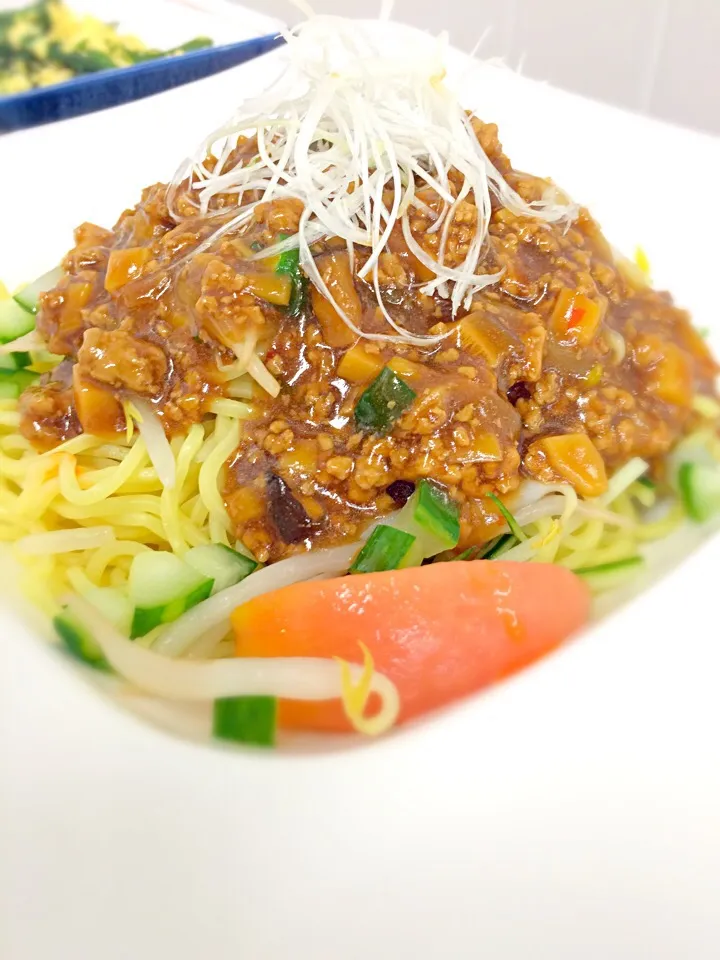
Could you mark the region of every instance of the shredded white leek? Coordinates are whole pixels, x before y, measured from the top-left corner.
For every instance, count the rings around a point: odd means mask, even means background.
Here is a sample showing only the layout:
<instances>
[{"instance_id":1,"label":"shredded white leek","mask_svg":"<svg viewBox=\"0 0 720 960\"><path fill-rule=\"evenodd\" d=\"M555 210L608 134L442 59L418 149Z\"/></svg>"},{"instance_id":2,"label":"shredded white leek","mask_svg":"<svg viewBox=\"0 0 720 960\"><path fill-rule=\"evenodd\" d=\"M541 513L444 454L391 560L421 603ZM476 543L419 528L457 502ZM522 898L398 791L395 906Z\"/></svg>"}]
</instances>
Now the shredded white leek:
<instances>
[{"instance_id":1,"label":"shredded white leek","mask_svg":"<svg viewBox=\"0 0 720 960\"><path fill-rule=\"evenodd\" d=\"M379 258L393 230L399 226L411 251L436 276L422 289L450 300L454 313L470 304L474 295L501 275L482 271L491 213L491 196L514 213L553 222L573 220L578 209L553 190L530 204L510 187L482 149L465 108L443 80L446 37L439 38L431 51L414 33L408 33L406 45L388 58L380 55L363 23L336 16L313 16L286 34L289 68L264 96L250 102L205 139L194 156L182 163L167 193L170 211L181 185L189 180L200 216L218 217L217 197L224 196L221 212L229 210L232 217L202 243L205 248L230 231L244 228L258 203L278 198L296 198L304 207L297 234L257 254L264 258L297 247L304 272L356 334L372 339L428 345L442 337L414 335L396 322L385 304L379 282ZM315 264L310 244L329 235L344 239L353 264L356 245L370 251L358 274L372 285L389 333L369 333L358 328L336 301ZM460 204L469 200L478 213L463 261L452 268L446 261L449 233ZM438 256L431 256L410 230L412 207L436 218L429 231L439 233ZM256 138L256 155L231 160L232 151L240 136ZM415 195L428 186L442 199L442 209L436 214ZM450 177L451 170L460 176L459 184ZM235 207L227 205L228 196L235 197ZM208 154L218 159L208 164Z\"/></svg>"}]
</instances>

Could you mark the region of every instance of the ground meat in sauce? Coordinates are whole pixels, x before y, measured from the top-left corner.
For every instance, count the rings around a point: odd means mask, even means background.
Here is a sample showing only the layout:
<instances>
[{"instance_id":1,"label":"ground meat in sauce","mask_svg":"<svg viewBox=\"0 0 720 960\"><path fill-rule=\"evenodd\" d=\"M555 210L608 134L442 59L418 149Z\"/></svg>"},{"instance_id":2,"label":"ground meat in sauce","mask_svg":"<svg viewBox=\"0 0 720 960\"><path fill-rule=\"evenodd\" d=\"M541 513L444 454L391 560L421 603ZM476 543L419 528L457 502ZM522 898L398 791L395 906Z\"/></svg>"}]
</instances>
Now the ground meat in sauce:
<instances>
[{"instance_id":1,"label":"ground meat in sauce","mask_svg":"<svg viewBox=\"0 0 720 960\"><path fill-rule=\"evenodd\" d=\"M179 222L170 217L163 184L147 188L139 205L123 214L112 232L85 223L76 232L76 245L64 261L66 276L42 301L37 327L51 350L68 358L56 378L26 392L21 403L23 432L44 447L79 433L83 422L66 366L76 361L75 381L116 403L133 393L154 398L170 435L207 416L210 402L226 390L218 368L233 362L232 346L252 335L267 366L282 387L276 400L256 389L251 419L242 423L240 446L228 463L223 495L238 538L264 562L302 550L356 538L372 519L405 503L418 479L428 476L446 485L461 508L461 546L484 541L497 529L498 513L486 493L512 494L524 475L544 481L568 480L563 461L546 441L566 437L609 472L636 455L657 465L682 435L694 426L693 397L713 394L716 368L705 344L667 294L650 289L616 260L595 222L584 209L571 228L517 216L494 203L485 269L503 271L500 281L475 295L470 310L452 318L449 301L420 292L428 271L408 250L400 232L395 230L379 262L382 293L397 322L415 333L448 334L431 349L357 339L313 287L298 317L262 297L274 264L251 259L256 251L297 230L302 207L296 199L262 203L241 234L228 233L197 254L192 253L221 223L234 198L218 198L216 219L200 219L187 190L174 199ZM369 253L360 248L351 274L344 243L331 238L312 247L319 271L349 316L367 333L385 329L372 287L357 275ZM365 435L354 424L355 405L375 373L388 363L417 396L387 435ZM491 160L517 192L528 201L541 199L548 182L513 170L498 141L496 127L473 120L475 132ZM448 236L447 263L460 263L471 239L477 212L468 201L460 204ZM440 198L425 190L425 210L414 212L410 226L418 242L435 255L439 234L427 233ZM574 327L575 306L558 328L558 307L566 293L585 298L597 327ZM252 143L240 142L236 152L252 152Z\"/></svg>"}]
</instances>

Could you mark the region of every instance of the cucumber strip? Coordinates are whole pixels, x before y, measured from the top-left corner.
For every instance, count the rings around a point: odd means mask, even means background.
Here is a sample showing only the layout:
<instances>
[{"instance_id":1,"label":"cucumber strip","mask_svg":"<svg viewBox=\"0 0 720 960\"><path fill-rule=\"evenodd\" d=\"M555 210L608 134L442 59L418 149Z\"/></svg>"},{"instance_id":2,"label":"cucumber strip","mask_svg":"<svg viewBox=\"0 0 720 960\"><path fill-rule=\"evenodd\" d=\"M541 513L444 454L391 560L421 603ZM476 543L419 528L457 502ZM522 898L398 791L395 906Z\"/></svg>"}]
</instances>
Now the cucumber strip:
<instances>
[{"instance_id":1,"label":"cucumber strip","mask_svg":"<svg viewBox=\"0 0 720 960\"><path fill-rule=\"evenodd\" d=\"M636 482L640 484L650 490L655 491L656 489L656 483L650 478L646 476L642 476L637 478Z\"/></svg>"},{"instance_id":2,"label":"cucumber strip","mask_svg":"<svg viewBox=\"0 0 720 960\"><path fill-rule=\"evenodd\" d=\"M26 352L16 352L18 353L0 354L0 374L11 373L20 370L26 367L30 364L30 355Z\"/></svg>"},{"instance_id":3,"label":"cucumber strip","mask_svg":"<svg viewBox=\"0 0 720 960\"><path fill-rule=\"evenodd\" d=\"M29 371L23 370L17 370L11 371L0 369L0 398L5 399L17 399L25 389L37 380L37 376Z\"/></svg>"},{"instance_id":4,"label":"cucumber strip","mask_svg":"<svg viewBox=\"0 0 720 960\"><path fill-rule=\"evenodd\" d=\"M402 567L419 566L424 560L457 546L460 537L459 508L442 486L430 480L422 479L406 504L393 520L393 526L415 537L415 542L402 562Z\"/></svg>"},{"instance_id":5,"label":"cucumber strip","mask_svg":"<svg viewBox=\"0 0 720 960\"><path fill-rule=\"evenodd\" d=\"M270 747L275 746L277 723L277 698L269 696L222 697L214 702L213 717L213 735L218 739L257 746Z\"/></svg>"},{"instance_id":6,"label":"cucumber strip","mask_svg":"<svg viewBox=\"0 0 720 960\"><path fill-rule=\"evenodd\" d=\"M593 591L598 592L616 587L641 570L646 565L643 557L637 555L622 560L576 569L575 573L586 581Z\"/></svg>"},{"instance_id":7,"label":"cucumber strip","mask_svg":"<svg viewBox=\"0 0 720 960\"><path fill-rule=\"evenodd\" d=\"M94 587L84 592L84 598L93 606L120 632L125 636L130 635L134 612L132 604L125 592L119 588L107 587Z\"/></svg>"},{"instance_id":8,"label":"cucumber strip","mask_svg":"<svg viewBox=\"0 0 720 960\"><path fill-rule=\"evenodd\" d=\"M0 377L0 399L18 399L21 392L19 386L12 378Z\"/></svg>"},{"instance_id":9,"label":"cucumber strip","mask_svg":"<svg viewBox=\"0 0 720 960\"><path fill-rule=\"evenodd\" d=\"M137 555L131 565L128 585L129 599L135 608L131 628L131 638L143 636L158 625L173 621L186 611L209 596L214 582L171 553L162 551L148 551Z\"/></svg>"},{"instance_id":10,"label":"cucumber strip","mask_svg":"<svg viewBox=\"0 0 720 960\"><path fill-rule=\"evenodd\" d=\"M692 520L701 523L709 520L712 516L720 511L720 466L715 467L700 463L686 462L680 466L677 479L680 495L687 513Z\"/></svg>"},{"instance_id":11,"label":"cucumber strip","mask_svg":"<svg viewBox=\"0 0 720 960\"><path fill-rule=\"evenodd\" d=\"M511 534L519 541L523 541L527 539L512 513L499 498L493 493L486 494L499 509L503 517L507 523Z\"/></svg>"},{"instance_id":12,"label":"cucumber strip","mask_svg":"<svg viewBox=\"0 0 720 960\"><path fill-rule=\"evenodd\" d=\"M14 301L25 311L33 315L37 313L40 294L54 288L63 276L63 271L61 267L56 267L41 276L14 295Z\"/></svg>"},{"instance_id":13,"label":"cucumber strip","mask_svg":"<svg viewBox=\"0 0 720 960\"><path fill-rule=\"evenodd\" d=\"M413 497L417 497L413 515L414 520L429 536L434 538L443 545L442 549L450 549L456 546L460 537L459 508L442 486L422 478Z\"/></svg>"},{"instance_id":14,"label":"cucumber strip","mask_svg":"<svg viewBox=\"0 0 720 960\"><path fill-rule=\"evenodd\" d=\"M258 568L258 562L222 544L211 544L191 548L184 556L184 562L205 577L214 581L212 592L214 594L238 583Z\"/></svg>"},{"instance_id":15,"label":"cucumber strip","mask_svg":"<svg viewBox=\"0 0 720 960\"><path fill-rule=\"evenodd\" d=\"M69 652L77 659L96 669L105 670L110 669L100 647L86 628L75 616L65 610L53 618L53 627Z\"/></svg>"},{"instance_id":16,"label":"cucumber strip","mask_svg":"<svg viewBox=\"0 0 720 960\"><path fill-rule=\"evenodd\" d=\"M496 559L513 547L517 545L520 541L512 534L504 534L485 544L482 552L478 554L477 559Z\"/></svg>"},{"instance_id":17,"label":"cucumber strip","mask_svg":"<svg viewBox=\"0 0 720 960\"><path fill-rule=\"evenodd\" d=\"M0 300L0 343L8 343L30 332L35 326L35 317L21 306L13 299Z\"/></svg>"},{"instance_id":18,"label":"cucumber strip","mask_svg":"<svg viewBox=\"0 0 720 960\"><path fill-rule=\"evenodd\" d=\"M357 556L350 569L351 574L376 572L397 569L401 564L415 542L415 537L411 534L391 526L380 524L373 531L370 537Z\"/></svg>"}]
</instances>

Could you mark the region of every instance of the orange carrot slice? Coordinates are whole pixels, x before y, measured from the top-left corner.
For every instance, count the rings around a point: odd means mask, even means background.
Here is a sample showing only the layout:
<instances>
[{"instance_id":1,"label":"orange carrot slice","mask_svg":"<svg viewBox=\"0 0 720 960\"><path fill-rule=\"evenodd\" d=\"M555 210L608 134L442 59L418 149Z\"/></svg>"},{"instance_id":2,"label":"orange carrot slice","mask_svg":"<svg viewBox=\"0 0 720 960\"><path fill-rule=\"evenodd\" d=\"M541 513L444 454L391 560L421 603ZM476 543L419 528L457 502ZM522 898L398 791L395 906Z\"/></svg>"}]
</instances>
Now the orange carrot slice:
<instances>
[{"instance_id":1,"label":"orange carrot slice","mask_svg":"<svg viewBox=\"0 0 720 960\"><path fill-rule=\"evenodd\" d=\"M554 565L483 560L434 564L418 568L299 583L255 598L235 610L232 616L237 656L263 657L284 656L336 657L362 664L361 642L368 646L377 670L395 682L401 698L400 723L476 691L528 665L563 642L589 619L589 593L585 584L569 570ZM306 702L287 700L280 703L279 722L281 727L344 731L351 730L339 701Z\"/></svg>"}]
</instances>

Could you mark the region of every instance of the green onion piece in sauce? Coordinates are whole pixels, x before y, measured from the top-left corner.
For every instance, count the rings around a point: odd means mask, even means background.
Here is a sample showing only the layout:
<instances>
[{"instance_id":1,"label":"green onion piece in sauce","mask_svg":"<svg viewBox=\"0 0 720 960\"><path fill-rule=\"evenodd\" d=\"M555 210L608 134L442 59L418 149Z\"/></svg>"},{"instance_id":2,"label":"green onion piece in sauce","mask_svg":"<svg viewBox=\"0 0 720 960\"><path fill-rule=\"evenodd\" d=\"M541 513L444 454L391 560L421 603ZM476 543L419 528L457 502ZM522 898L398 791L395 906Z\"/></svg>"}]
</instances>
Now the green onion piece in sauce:
<instances>
[{"instance_id":1,"label":"green onion piece in sauce","mask_svg":"<svg viewBox=\"0 0 720 960\"><path fill-rule=\"evenodd\" d=\"M355 409L355 423L359 429L369 433L386 433L390 431L395 422L410 406L417 396L408 384L399 377L388 367L385 367L361 395Z\"/></svg>"},{"instance_id":2,"label":"green onion piece in sauce","mask_svg":"<svg viewBox=\"0 0 720 960\"><path fill-rule=\"evenodd\" d=\"M527 539L512 513L494 493L486 494L497 507L508 525L510 532L519 541L523 541Z\"/></svg>"},{"instance_id":3,"label":"green onion piece in sauce","mask_svg":"<svg viewBox=\"0 0 720 960\"><path fill-rule=\"evenodd\" d=\"M405 558L415 541L415 536L390 526L380 524L375 528L350 568L350 574L378 572L397 569Z\"/></svg>"},{"instance_id":4,"label":"green onion piece in sauce","mask_svg":"<svg viewBox=\"0 0 720 960\"><path fill-rule=\"evenodd\" d=\"M221 698L214 701L213 720L213 734L215 738L254 746L271 747L275 745L277 724L277 698L270 696L241 696Z\"/></svg>"},{"instance_id":5,"label":"green onion piece in sauce","mask_svg":"<svg viewBox=\"0 0 720 960\"><path fill-rule=\"evenodd\" d=\"M299 248L284 251L280 256L275 270L275 274L288 275L291 279L292 285L290 300L285 312L294 317L299 316L305 305L307 298L307 280L300 267L299 260ZM285 234L279 234L279 240L285 240L289 236Z\"/></svg>"}]
</instances>

